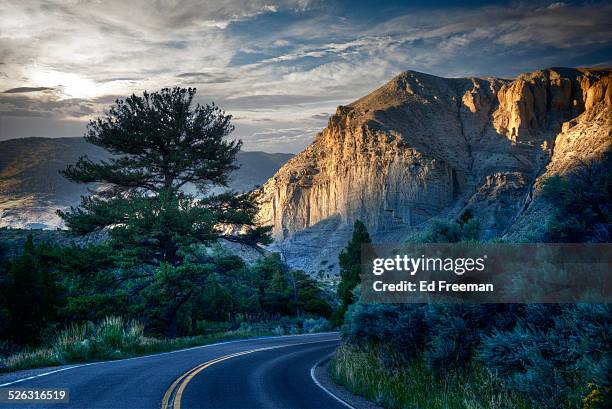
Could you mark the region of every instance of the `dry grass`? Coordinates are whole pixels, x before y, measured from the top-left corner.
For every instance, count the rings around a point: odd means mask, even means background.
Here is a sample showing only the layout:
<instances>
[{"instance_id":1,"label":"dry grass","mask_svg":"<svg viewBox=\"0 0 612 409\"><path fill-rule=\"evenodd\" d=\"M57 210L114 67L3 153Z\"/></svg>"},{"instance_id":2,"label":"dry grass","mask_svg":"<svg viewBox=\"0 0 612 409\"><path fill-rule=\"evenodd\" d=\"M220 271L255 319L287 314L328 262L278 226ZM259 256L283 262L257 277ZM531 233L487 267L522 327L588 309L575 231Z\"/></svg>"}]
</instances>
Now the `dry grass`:
<instances>
[{"instance_id":1,"label":"dry grass","mask_svg":"<svg viewBox=\"0 0 612 409\"><path fill-rule=\"evenodd\" d=\"M492 372L481 366L476 366L463 371L449 371L443 374L434 374L420 358L406 363L396 356L373 346L358 347L345 345L338 349L330 365L331 374L334 380L351 391L388 409L404 409L408 408L429 409L490 409L531 408L532 406L518 396L504 389L502 383ZM386 364L383 363L383 353Z\"/></svg>"},{"instance_id":2,"label":"dry grass","mask_svg":"<svg viewBox=\"0 0 612 409\"><path fill-rule=\"evenodd\" d=\"M10 371L30 368L61 365L71 363L116 359L186 348L227 340L268 335L272 335L271 331L261 329L257 330L249 329L230 331L216 334L170 339L158 339L144 336L144 327L137 321L126 321L119 317L108 317L97 324L73 324L57 334L53 343L49 347L41 348L31 351L17 353L6 358L2 361Z\"/></svg>"}]
</instances>

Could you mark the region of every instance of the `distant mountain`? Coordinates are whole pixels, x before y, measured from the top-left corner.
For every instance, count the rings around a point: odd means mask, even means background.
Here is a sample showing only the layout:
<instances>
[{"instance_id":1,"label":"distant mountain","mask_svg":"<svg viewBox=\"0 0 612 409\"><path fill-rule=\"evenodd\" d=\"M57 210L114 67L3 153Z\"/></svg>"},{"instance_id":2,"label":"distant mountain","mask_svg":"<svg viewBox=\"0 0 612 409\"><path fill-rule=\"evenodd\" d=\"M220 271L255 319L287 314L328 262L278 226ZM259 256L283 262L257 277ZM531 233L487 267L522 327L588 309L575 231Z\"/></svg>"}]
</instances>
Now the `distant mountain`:
<instances>
[{"instance_id":1,"label":"distant mountain","mask_svg":"<svg viewBox=\"0 0 612 409\"><path fill-rule=\"evenodd\" d=\"M93 160L108 158L109 154L104 150L88 143L82 138L20 138L0 142L0 227L29 228L55 228L61 226L61 221L55 214L56 209L78 204L80 196L87 193L87 187L66 180L58 171L75 162L80 156L86 155ZM278 170L293 154L240 151L236 159L240 167L233 175L229 189L237 191L247 191L258 185L262 184Z\"/></svg>"}]
</instances>

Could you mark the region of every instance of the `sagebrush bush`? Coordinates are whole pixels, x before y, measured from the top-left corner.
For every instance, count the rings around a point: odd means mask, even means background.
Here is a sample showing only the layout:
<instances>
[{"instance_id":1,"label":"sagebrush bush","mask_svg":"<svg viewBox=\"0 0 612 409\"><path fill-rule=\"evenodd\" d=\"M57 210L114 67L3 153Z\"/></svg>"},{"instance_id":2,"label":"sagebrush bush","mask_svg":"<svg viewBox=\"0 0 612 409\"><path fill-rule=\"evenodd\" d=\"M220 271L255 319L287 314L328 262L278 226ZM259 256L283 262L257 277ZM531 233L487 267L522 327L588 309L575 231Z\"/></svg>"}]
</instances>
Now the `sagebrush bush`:
<instances>
[{"instance_id":1,"label":"sagebrush bush","mask_svg":"<svg viewBox=\"0 0 612 409\"><path fill-rule=\"evenodd\" d=\"M377 304L367 305L357 302L350 307L346 316L343 331L344 335L349 342L356 343L370 342L383 343L391 343L402 353L408 355L422 351L429 338L429 324L426 318L427 308L421 305L409 304Z\"/></svg>"},{"instance_id":2,"label":"sagebrush bush","mask_svg":"<svg viewBox=\"0 0 612 409\"><path fill-rule=\"evenodd\" d=\"M612 214L609 207L612 202L612 152L607 152L598 160L591 160L582 164L564 175L555 175L547 179L544 184L543 193L544 198L555 207L546 224L546 232L543 237L546 242L566 242L570 243L585 242L610 242L612 238Z\"/></svg>"},{"instance_id":3,"label":"sagebrush bush","mask_svg":"<svg viewBox=\"0 0 612 409\"><path fill-rule=\"evenodd\" d=\"M475 242L479 239L480 231L480 227L479 222L470 215L458 221L432 220L430 226L425 230L408 237L407 242L426 243L446 243L469 242Z\"/></svg>"},{"instance_id":4,"label":"sagebrush bush","mask_svg":"<svg viewBox=\"0 0 612 409\"><path fill-rule=\"evenodd\" d=\"M196 324L196 332L199 334L210 334L228 331L231 329L231 322L217 322L205 320L199 320Z\"/></svg>"},{"instance_id":5,"label":"sagebrush bush","mask_svg":"<svg viewBox=\"0 0 612 409\"><path fill-rule=\"evenodd\" d=\"M463 370L478 362L486 365L498 375L507 389L520 394L541 407L579 407L581 399L588 394L587 384L592 383L600 395L609 389L611 368L612 311L609 305L580 304L576 305L539 304L527 305L499 304L463 305L379 304L368 305L357 302L348 309L342 335L349 344L358 346L370 343L385 345L402 357L403 362L381 349L378 358L389 370L400 369L401 363L415 359L422 359L433 373L441 375Z\"/></svg>"},{"instance_id":6,"label":"sagebrush bush","mask_svg":"<svg viewBox=\"0 0 612 409\"><path fill-rule=\"evenodd\" d=\"M509 388L521 392L547 407L554 408L562 406L579 407L581 399L588 394L587 385L591 384L603 392L611 385L610 361L612 356L612 310L610 305L598 304L554 305L538 305L527 305L525 315L518 318L516 325L511 331L496 331L492 334L484 336L479 350L478 357L495 369L506 379Z\"/></svg>"},{"instance_id":7,"label":"sagebrush bush","mask_svg":"<svg viewBox=\"0 0 612 409\"><path fill-rule=\"evenodd\" d=\"M470 384L469 368L486 365L504 393L519 394L539 408L609 408L612 401L612 307L608 305L581 304L565 305L556 304L506 305L499 304L479 305L364 305L358 301L348 309L343 326L343 335L349 346L349 350L340 350L335 361L339 379L351 389L375 400L382 398L387 407L436 407L435 403L398 404L397 396L410 396L411 381L398 378L391 384L384 383L385 374L407 373L419 365L425 365L420 375L425 378L434 375L433 383L457 375ZM571 242L610 242L612 227L610 212L612 161L608 153L600 160L587 163L564 175L549 178L544 187L543 196L554 207L548 220L533 228L538 232L524 237L524 241ZM456 221L433 221L428 229L408 238L408 242L425 243L477 242L479 235L478 223L467 210ZM345 356L350 356L363 364L353 363ZM465 401L465 395L457 395L457 399Z\"/></svg>"},{"instance_id":8,"label":"sagebrush bush","mask_svg":"<svg viewBox=\"0 0 612 409\"><path fill-rule=\"evenodd\" d=\"M318 332L327 331L331 329L332 327L331 323L327 319L323 318L317 318L319 319L312 318L308 318L303 321L302 326L303 332L308 333L314 333Z\"/></svg>"}]
</instances>

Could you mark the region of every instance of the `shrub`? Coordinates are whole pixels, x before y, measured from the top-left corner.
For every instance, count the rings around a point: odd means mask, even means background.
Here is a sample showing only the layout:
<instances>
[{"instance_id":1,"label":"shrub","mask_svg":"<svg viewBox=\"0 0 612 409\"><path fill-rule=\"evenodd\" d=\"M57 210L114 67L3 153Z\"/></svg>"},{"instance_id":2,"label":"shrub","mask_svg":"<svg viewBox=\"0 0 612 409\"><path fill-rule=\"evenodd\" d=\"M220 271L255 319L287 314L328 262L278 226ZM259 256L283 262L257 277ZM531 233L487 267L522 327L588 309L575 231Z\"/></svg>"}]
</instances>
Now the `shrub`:
<instances>
[{"instance_id":1,"label":"shrub","mask_svg":"<svg viewBox=\"0 0 612 409\"><path fill-rule=\"evenodd\" d=\"M326 331L332 329L331 323L327 319L321 318L316 319L314 318L308 318L303 321L302 326L303 332L308 333L312 333Z\"/></svg>"},{"instance_id":2,"label":"shrub","mask_svg":"<svg viewBox=\"0 0 612 409\"><path fill-rule=\"evenodd\" d=\"M610 212L610 203L612 203L612 156L609 152L600 159L584 163L564 176L555 175L546 180L543 190L543 197L555 206L553 212L547 223L544 239L548 242L609 242L612 238L612 220Z\"/></svg>"},{"instance_id":3,"label":"shrub","mask_svg":"<svg viewBox=\"0 0 612 409\"><path fill-rule=\"evenodd\" d=\"M361 347L370 344L387 347L379 349L377 358L386 370L402 370L400 366L415 359L423 361L432 373L443 377L449 372L460 372L476 364L484 364L495 371L509 391L520 394L541 407L576 407L588 393L587 384L592 383L601 395L611 384L611 369L612 308L608 305L543 305L539 304L527 305L496 304L472 305L364 304L357 302L349 308L343 328L343 336L350 345Z\"/></svg>"},{"instance_id":4,"label":"shrub","mask_svg":"<svg viewBox=\"0 0 612 409\"><path fill-rule=\"evenodd\" d=\"M12 355L6 358L3 363L5 367L11 370L18 370L42 366L51 366L59 364L59 359L55 351L50 348L45 348L32 351L22 352Z\"/></svg>"},{"instance_id":5,"label":"shrub","mask_svg":"<svg viewBox=\"0 0 612 409\"><path fill-rule=\"evenodd\" d=\"M555 408L563 406L570 407L578 407L582 398L589 394L586 384L592 384L598 391L605 391L611 384L610 372L612 325L612 311L609 305L578 304L580 305L527 305L525 315L519 319L515 327L508 331L497 330L489 336L485 335L479 348L478 358L496 370L506 381L509 388L522 393L545 407Z\"/></svg>"},{"instance_id":6,"label":"shrub","mask_svg":"<svg viewBox=\"0 0 612 409\"><path fill-rule=\"evenodd\" d=\"M612 407L612 387L598 387L593 384L588 384L589 392L587 396L583 400L583 409L604 409Z\"/></svg>"},{"instance_id":7,"label":"shrub","mask_svg":"<svg viewBox=\"0 0 612 409\"><path fill-rule=\"evenodd\" d=\"M429 328L426 316L426 307L421 305L407 304L377 304L367 305L357 302L350 307L347 313L343 329L343 333L347 341L358 344L371 342L380 343L388 343L394 345L401 354L410 355L423 350L429 338Z\"/></svg>"},{"instance_id":8,"label":"shrub","mask_svg":"<svg viewBox=\"0 0 612 409\"><path fill-rule=\"evenodd\" d=\"M106 349L116 350L124 347L124 337L127 333L124 328L124 324L122 319L118 317L107 317L96 327L96 336L95 341Z\"/></svg>"},{"instance_id":9,"label":"shrub","mask_svg":"<svg viewBox=\"0 0 612 409\"><path fill-rule=\"evenodd\" d=\"M70 326L58 334L54 343L53 348L60 360L64 360L67 362L74 362L85 361L91 358L92 344L89 337L93 329L93 324L71 324Z\"/></svg>"},{"instance_id":10,"label":"shrub","mask_svg":"<svg viewBox=\"0 0 612 409\"><path fill-rule=\"evenodd\" d=\"M472 218L470 214L465 213L458 221L432 220L430 227L423 232L412 235L408 238L407 242L428 243L445 243L468 242L474 242L478 240L480 229L478 221Z\"/></svg>"},{"instance_id":11,"label":"shrub","mask_svg":"<svg viewBox=\"0 0 612 409\"><path fill-rule=\"evenodd\" d=\"M198 320L196 326L196 330L198 334L211 334L223 332L231 330L231 323L227 322L218 322L203 320Z\"/></svg>"},{"instance_id":12,"label":"shrub","mask_svg":"<svg viewBox=\"0 0 612 409\"><path fill-rule=\"evenodd\" d=\"M107 317L96 325L91 323L83 324L73 324L58 334L53 346L59 358L67 362L79 362L94 359L103 359L117 357L137 353L144 339L144 326L136 321L125 322L121 317Z\"/></svg>"}]
</instances>

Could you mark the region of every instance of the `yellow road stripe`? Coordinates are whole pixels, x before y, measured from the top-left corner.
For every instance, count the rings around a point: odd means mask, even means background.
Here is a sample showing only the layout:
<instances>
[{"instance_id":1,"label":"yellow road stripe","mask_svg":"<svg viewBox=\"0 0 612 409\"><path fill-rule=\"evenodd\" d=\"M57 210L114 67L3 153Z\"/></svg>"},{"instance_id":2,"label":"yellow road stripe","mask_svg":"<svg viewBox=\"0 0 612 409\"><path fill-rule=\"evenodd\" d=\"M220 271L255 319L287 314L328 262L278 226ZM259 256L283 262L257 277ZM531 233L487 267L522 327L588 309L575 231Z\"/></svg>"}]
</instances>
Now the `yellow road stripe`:
<instances>
[{"instance_id":1,"label":"yellow road stripe","mask_svg":"<svg viewBox=\"0 0 612 409\"><path fill-rule=\"evenodd\" d=\"M271 348L261 348L263 349L258 349L246 351L243 352L225 356L208 362L197 368L189 373L187 377L183 380L175 396L173 405L173 409L181 409L181 401L182 395L188 383L199 373L205 369L213 365L222 361L230 359L235 357L252 353L268 349Z\"/></svg>"},{"instance_id":2,"label":"yellow road stripe","mask_svg":"<svg viewBox=\"0 0 612 409\"><path fill-rule=\"evenodd\" d=\"M176 379L172 384L167 390L164 395L161 406L161 409L167 409L169 405L169 402L173 392L178 384L190 373L206 363L203 363L191 369Z\"/></svg>"},{"instance_id":3,"label":"yellow road stripe","mask_svg":"<svg viewBox=\"0 0 612 409\"><path fill-rule=\"evenodd\" d=\"M180 383L188 377L189 379L184 385L181 385L183 390L180 390L181 395L186 385L195 375L194 373L194 372L198 373L202 370L214 364L227 359L233 358L233 357L263 350L270 348L261 348L228 355L217 358L203 363L193 368L186 372L174 381L165 393L162 401L161 408L166 409L169 407L171 397L178 384ZM173 407L176 407L176 395L175 399ZM179 399L179 403L178 407L180 407L180 397ZM194 375L189 377L192 374Z\"/></svg>"},{"instance_id":4,"label":"yellow road stripe","mask_svg":"<svg viewBox=\"0 0 612 409\"><path fill-rule=\"evenodd\" d=\"M169 409L170 401L174 392L179 384L180 384L176 394L172 400L172 409L181 409L181 397L188 383L199 373L205 369L217 363L239 356L261 351L281 348L301 345L337 341L333 339L331 340L297 343L288 344L266 347L244 351L219 357L196 366L186 372L175 380L167 390L164 395L161 406L161 409Z\"/></svg>"}]
</instances>

